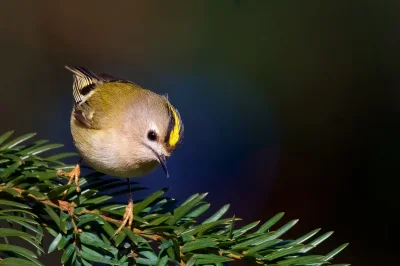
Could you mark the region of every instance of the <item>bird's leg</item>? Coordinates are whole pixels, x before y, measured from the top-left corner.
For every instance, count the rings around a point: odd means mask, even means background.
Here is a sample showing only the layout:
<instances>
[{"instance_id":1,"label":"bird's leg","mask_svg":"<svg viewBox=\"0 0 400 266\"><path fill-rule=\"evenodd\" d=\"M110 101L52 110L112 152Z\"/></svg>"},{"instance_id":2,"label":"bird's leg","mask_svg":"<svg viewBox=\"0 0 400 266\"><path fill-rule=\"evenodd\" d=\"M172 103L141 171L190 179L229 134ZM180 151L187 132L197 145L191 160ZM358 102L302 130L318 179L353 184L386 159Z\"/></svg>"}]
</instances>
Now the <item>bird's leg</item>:
<instances>
[{"instance_id":1,"label":"bird's leg","mask_svg":"<svg viewBox=\"0 0 400 266\"><path fill-rule=\"evenodd\" d=\"M80 158L80 159L75 167L69 172L67 172L60 170L57 171L57 175L60 176L62 175L70 178L67 184L68 185L72 184L74 182L76 185L76 191L78 192L82 191L81 190L79 186L80 169L80 165L82 162L82 158ZM64 197L66 196L67 190L65 190L64 193Z\"/></svg>"},{"instance_id":2,"label":"bird's leg","mask_svg":"<svg viewBox=\"0 0 400 266\"><path fill-rule=\"evenodd\" d=\"M128 178L127 180L129 192L128 199L128 203L126 207L125 212L123 216L122 222L120 226L115 232L113 236L113 237L119 233L127 224L129 228L131 228L134 216L133 209L134 211L134 206L131 193L130 179Z\"/></svg>"}]
</instances>

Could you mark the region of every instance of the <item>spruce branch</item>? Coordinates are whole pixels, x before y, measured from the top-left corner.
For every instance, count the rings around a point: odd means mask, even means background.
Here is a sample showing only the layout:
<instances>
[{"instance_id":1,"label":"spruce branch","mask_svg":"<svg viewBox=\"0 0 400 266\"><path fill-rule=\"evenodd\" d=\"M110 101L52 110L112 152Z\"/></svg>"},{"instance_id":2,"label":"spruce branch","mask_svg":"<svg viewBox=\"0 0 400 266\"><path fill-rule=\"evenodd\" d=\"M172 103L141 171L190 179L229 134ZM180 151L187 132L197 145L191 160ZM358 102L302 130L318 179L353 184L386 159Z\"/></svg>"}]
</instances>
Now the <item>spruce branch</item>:
<instances>
[{"instance_id":1,"label":"spruce branch","mask_svg":"<svg viewBox=\"0 0 400 266\"><path fill-rule=\"evenodd\" d=\"M91 265L98 263L109 265L155 265L159 266L172 265L219 265L234 260L244 260L258 264L269 265L326 265L348 245L344 244L325 255L310 254L313 249L328 238L333 232L328 232L316 237L320 230L316 229L294 240L285 240L281 237L299 221L293 220L276 229L276 225L285 214L279 213L261 225L259 220L238 227L239 217L225 217L230 205L225 205L206 219L200 219L200 215L206 215L210 204L204 200L207 193L195 194L179 205L175 200L164 196L166 189L159 190L140 201L135 202L133 229L125 228L117 235L113 236L115 231L121 223L125 205L115 201L117 195L126 195L125 182L118 179L109 179L98 173L93 173L80 178L81 191L77 193L75 184L66 185L66 180L56 176L56 170L72 168L62 163L62 159L76 155L72 153L63 153L45 157L38 155L63 146L59 144L50 144L45 140L40 140L30 144L24 144L36 134L28 134L9 140L13 132L9 131L0 136L0 265L42 265L38 258L46 252L42 241L45 229L53 238L52 243L46 248L48 253L58 250L63 252L60 260L63 265ZM27 244L23 246L13 244L15 237L24 240ZM136 183L134 190L144 189ZM8 222L9 227L3 226L4 222Z\"/></svg>"}]
</instances>

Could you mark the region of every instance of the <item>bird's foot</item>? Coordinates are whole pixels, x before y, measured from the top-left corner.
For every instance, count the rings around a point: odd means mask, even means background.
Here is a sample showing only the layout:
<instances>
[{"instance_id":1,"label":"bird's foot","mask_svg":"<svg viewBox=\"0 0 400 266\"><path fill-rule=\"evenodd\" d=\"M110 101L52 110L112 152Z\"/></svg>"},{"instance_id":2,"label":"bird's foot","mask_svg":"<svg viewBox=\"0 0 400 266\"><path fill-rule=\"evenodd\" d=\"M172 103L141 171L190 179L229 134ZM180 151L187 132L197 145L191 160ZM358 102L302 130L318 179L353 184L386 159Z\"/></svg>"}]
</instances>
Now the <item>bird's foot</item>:
<instances>
[{"instance_id":1,"label":"bird's foot","mask_svg":"<svg viewBox=\"0 0 400 266\"><path fill-rule=\"evenodd\" d=\"M60 176L66 176L70 178L67 184L68 185L75 183L76 185L76 191L78 192L82 191L81 190L79 186L80 168L80 164L78 164L69 172L67 172L60 170L57 171L57 175ZM65 190L63 196L65 197L67 190Z\"/></svg>"},{"instance_id":2,"label":"bird's foot","mask_svg":"<svg viewBox=\"0 0 400 266\"><path fill-rule=\"evenodd\" d=\"M113 237L119 233L125 226L129 226L127 227L131 228L134 216L133 209L134 211L134 205L132 200L131 199L128 203L128 204L126 207L125 212L123 216L122 222L119 228L117 229L112 237Z\"/></svg>"}]
</instances>

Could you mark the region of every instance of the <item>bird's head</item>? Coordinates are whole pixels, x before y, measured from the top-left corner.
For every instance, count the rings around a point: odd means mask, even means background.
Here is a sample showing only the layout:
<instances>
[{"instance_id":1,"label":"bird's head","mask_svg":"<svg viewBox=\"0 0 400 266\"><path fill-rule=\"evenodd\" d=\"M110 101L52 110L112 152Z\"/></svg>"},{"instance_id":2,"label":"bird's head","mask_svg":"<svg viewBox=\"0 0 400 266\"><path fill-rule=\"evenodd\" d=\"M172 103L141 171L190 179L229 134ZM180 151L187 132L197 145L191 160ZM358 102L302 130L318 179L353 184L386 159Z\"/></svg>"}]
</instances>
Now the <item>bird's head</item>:
<instances>
[{"instance_id":1,"label":"bird's head","mask_svg":"<svg viewBox=\"0 0 400 266\"><path fill-rule=\"evenodd\" d=\"M132 103L129 117L128 118L129 130L132 130L132 136L135 140L135 145L138 149L131 152L135 153L135 158L146 163L159 162L168 178L167 159L173 152L182 140L184 130L182 121L179 113L169 102L166 97L158 95L149 91L144 91L144 95L141 96L140 100L134 101L137 103Z\"/></svg>"}]
</instances>

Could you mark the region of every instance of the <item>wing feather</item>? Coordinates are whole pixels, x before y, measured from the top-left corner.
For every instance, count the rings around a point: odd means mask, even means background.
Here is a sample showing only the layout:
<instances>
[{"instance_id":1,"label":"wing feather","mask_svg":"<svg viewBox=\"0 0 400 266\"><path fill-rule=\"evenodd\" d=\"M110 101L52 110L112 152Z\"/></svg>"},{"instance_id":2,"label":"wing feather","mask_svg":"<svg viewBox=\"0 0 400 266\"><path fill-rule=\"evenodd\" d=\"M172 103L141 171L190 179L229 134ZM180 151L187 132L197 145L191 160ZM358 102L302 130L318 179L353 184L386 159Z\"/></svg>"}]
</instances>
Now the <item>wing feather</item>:
<instances>
[{"instance_id":1,"label":"wing feather","mask_svg":"<svg viewBox=\"0 0 400 266\"><path fill-rule=\"evenodd\" d=\"M88 69L83 67L79 67L65 66L65 68L73 73L73 94L74 102L73 115L77 121L87 128L98 129L95 125L94 120L93 120L97 110L92 106L90 106L90 102L89 98L95 93L96 88L100 85L104 83L118 82L127 83L133 83L129 81L117 78L107 74L97 74Z\"/></svg>"},{"instance_id":2,"label":"wing feather","mask_svg":"<svg viewBox=\"0 0 400 266\"><path fill-rule=\"evenodd\" d=\"M99 76L93 72L85 68L81 67L76 67L66 66L64 67L73 73L73 94L75 105L79 105L85 102L89 96L89 93L98 85L104 83L104 80Z\"/></svg>"}]
</instances>

